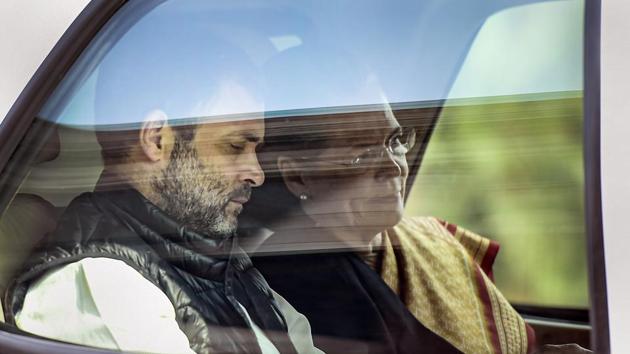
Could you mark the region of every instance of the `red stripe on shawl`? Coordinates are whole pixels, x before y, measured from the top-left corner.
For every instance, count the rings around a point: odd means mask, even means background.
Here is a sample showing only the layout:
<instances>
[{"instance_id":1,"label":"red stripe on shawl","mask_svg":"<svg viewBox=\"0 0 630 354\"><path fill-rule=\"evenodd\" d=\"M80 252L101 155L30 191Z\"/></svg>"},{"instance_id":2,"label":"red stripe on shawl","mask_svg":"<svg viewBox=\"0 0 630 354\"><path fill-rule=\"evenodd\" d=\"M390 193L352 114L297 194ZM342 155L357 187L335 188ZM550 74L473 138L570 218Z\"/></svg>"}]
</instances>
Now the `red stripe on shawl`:
<instances>
[{"instance_id":1,"label":"red stripe on shawl","mask_svg":"<svg viewBox=\"0 0 630 354\"><path fill-rule=\"evenodd\" d=\"M437 220L454 236L456 235L457 229L457 225L452 224L447 222L443 220Z\"/></svg>"},{"instance_id":2,"label":"red stripe on shawl","mask_svg":"<svg viewBox=\"0 0 630 354\"><path fill-rule=\"evenodd\" d=\"M491 342L494 348L494 353L502 353L496 326L495 319L493 314L491 301L483 276L481 269L478 267L474 267L475 271L475 276L477 281L479 293L479 297L483 305L487 326L487 331L491 338Z\"/></svg>"},{"instance_id":3,"label":"red stripe on shawl","mask_svg":"<svg viewBox=\"0 0 630 354\"><path fill-rule=\"evenodd\" d=\"M500 248L500 246L498 242L489 239L489 244L480 264L481 268L488 277L494 282L493 269L493 265ZM458 226L454 224L448 223L447 221L437 218L435 219L444 227L455 237L457 230Z\"/></svg>"},{"instance_id":4,"label":"red stripe on shawl","mask_svg":"<svg viewBox=\"0 0 630 354\"><path fill-rule=\"evenodd\" d=\"M494 282L493 269L493 265L500 248L500 246L497 242L490 240L488 247L480 265L481 268L488 277Z\"/></svg>"}]
</instances>

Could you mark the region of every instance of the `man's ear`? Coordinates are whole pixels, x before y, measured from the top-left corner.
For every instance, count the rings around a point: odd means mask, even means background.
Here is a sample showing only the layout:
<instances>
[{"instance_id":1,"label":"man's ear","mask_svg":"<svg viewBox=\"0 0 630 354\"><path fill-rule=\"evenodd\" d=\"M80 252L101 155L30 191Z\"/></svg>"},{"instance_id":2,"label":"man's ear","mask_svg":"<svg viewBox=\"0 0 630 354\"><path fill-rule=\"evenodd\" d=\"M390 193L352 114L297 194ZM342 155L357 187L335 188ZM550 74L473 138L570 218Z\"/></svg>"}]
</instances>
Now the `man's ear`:
<instances>
[{"instance_id":1,"label":"man's ear","mask_svg":"<svg viewBox=\"0 0 630 354\"><path fill-rule=\"evenodd\" d=\"M153 162L157 162L163 160L167 157L168 149L167 150L168 143L171 133L171 129L167 122L167 118L165 113L161 111L153 111L146 116L139 133L140 146L147 159Z\"/></svg>"},{"instance_id":2,"label":"man's ear","mask_svg":"<svg viewBox=\"0 0 630 354\"><path fill-rule=\"evenodd\" d=\"M297 162L292 158L284 156L280 156L277 160L277 166L283 178L285 184L287 188L292 194L298 198L302 195L309 195L309 191L308 184L305 180L303 174L300 169Z\"/></svg>"}]
</instances>

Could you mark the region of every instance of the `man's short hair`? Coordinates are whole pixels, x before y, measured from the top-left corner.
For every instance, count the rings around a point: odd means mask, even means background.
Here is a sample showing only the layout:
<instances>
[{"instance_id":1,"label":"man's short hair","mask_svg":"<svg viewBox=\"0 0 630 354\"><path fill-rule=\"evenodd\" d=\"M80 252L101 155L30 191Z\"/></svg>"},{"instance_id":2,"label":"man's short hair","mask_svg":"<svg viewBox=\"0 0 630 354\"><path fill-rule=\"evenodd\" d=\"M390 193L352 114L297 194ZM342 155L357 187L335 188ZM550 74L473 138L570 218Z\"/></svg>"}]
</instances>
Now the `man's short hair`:
<instances>
[{"instance_id":1,"label":"man's short hair","mask_svg":"<svg viewBox=\"0 0 630 354\"><path fill-rule=\"evenodd\" d=\"M96 132L96 137L101 147L101 153L105 166L123 163L129 158L132 148L138 144L140 131L137 129L128 129L126 130L109 130L111 131L102 130ZM176 141L183 142L189 142L193 140L196 132L197 124L187 124L189 125L172 126Z\"/></svg>"}]
</instances>

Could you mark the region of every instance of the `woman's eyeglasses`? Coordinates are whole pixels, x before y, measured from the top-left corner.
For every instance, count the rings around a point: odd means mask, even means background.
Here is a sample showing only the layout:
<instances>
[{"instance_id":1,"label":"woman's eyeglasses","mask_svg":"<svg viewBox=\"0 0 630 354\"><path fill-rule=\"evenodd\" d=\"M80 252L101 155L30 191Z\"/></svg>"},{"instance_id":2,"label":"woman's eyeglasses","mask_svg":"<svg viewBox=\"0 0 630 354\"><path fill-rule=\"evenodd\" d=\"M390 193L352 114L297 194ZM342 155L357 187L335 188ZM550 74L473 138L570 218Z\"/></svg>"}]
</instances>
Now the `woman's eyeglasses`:
<instances>
[{"instance_id":1,"label":"woman's eyeglasses","mask_svg":"<svg viewBox=\"0 0 630 354\"><path fill-rule=\"evenodd\" d=\"M316 157L302 157L303 160L315 161L319 163L325 163L342 166L355 169L362 169L375 166L381 164L387 154L398 157L403 157L412 149L416 141L416 133L413 128L397 129L382 145L369 147L357 154L347 157L332 157L328 158L320 156Z\"/></svg>"}]
</instances>

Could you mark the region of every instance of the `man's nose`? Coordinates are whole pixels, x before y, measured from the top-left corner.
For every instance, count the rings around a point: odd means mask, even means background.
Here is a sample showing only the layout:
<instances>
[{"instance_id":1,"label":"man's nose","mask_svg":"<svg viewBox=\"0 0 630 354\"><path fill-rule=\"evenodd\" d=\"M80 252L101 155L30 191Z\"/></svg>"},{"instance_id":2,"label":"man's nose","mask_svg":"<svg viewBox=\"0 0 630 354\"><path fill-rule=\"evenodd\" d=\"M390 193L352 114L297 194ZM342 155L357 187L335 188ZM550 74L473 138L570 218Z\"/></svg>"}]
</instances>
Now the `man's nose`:
<instances>
[{"instance_id":1,"label":"man's nose","mask_svg":"<svg viewBox=\"0 0 630 354\"><path fill-rule=\"evenodd\" d=\"M257 155L255 154L249 154L243 164L239 172L241 181L248 183L254 187L261 186L265 178L264 173L258 161Z\"/></svg>"}]
</instances>

